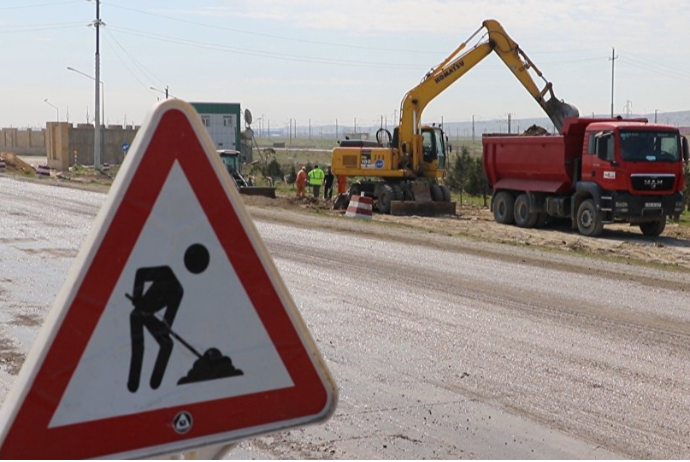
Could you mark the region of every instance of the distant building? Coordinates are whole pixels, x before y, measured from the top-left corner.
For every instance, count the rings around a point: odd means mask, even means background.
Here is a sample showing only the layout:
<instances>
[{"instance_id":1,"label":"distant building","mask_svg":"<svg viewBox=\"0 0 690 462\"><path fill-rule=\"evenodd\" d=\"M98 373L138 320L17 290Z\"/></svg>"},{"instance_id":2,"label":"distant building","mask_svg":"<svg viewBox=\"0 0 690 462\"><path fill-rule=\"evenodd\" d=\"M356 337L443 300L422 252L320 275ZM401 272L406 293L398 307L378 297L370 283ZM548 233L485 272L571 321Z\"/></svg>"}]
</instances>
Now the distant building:
<instances>
[{"instance_id":1,"label":"distant building","mask_svg":"<svg viewBox=\"0 0 690 462\"><path fill-rule=\"evenodd\" d=\"M243 162L248 163L252 162L252 153L251 144L243 146L241 132L241 108L239 103L192 102L191 104L200 116L203 124L206 128L217 150L227 149L236 150L242 152Z\"/></svg>"}]
</instances>

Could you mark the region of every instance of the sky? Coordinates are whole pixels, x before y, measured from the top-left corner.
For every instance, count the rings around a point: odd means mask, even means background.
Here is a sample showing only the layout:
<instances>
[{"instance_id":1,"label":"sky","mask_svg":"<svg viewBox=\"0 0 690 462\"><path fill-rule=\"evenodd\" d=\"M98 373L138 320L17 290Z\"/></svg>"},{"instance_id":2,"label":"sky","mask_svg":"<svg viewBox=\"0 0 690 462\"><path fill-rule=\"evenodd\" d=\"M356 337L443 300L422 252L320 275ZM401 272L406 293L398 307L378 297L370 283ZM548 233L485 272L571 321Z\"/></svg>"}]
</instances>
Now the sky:
<instances>
[{"instance_id":1,"label":"sky","mask_svg":"<svg viewBox=\"0 0 690 462\"><path fill-rule=\"evenodd\" d=\"M347 0L103 0L100 4L100 68L107 124L140 124L167 87L170 95L191 102L238 102L253 113L254 126L282 130L291 123L318 132L319 127L338 123L342 128L386 124L389 128L398 116L401 100L433 68L480 28L484 19L496 19L543 73L545 79L553 83L556 96L577 107L583 115L611 113L612 75L615 114L690 111L690 3L686 0L609 0L605 2L574 0ZM96 4L94 0L0 0L0 127L44 127L46 121L94 122L95 30ZM514 120L544 116L540 108L496 54L491 54L430 103L423 115L423 122L507 119L509 113Z\"/></svg>"}]
</instances>

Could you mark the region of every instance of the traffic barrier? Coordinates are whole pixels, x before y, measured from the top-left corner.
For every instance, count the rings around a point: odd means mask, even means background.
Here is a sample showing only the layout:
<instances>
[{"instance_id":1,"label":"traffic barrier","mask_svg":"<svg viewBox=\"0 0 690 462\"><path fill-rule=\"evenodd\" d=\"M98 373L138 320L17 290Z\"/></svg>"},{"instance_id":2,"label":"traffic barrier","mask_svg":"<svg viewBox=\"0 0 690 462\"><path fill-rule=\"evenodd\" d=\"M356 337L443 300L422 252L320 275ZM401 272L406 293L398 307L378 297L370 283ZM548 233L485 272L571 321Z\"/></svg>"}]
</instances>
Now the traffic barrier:
<instances>
[{"instance_id":1,"label":"traffic barrier","mask_svg":"<svg viewBox=\"0 0 690 462\"><path fill-rule=\"evenodd\" d=\"M350 198L350 201L348 207L346 211L345 216L349 217L366 219L371 221L372 217L373 199L369 197L355 195Z\"/></svg>"},{"instance_id":2,"label":"traffic barrier","mask_svg":"<svg viewBox=\"0 0 690 462\"><path fill-rule=\"evenodd\" d=\"M45 165L39 165L36 170L36 177L50 177L50 169Z\"/></svg>"},{"instance_id":3,"label":"traffic barrier","mask_svg":"<svg viewBox=\"0 0 690 462\"><path fill-rule=\"evenodd\" d=\"M3 172L5 172L6 168L6 163L4 159L2 158L0 158L0 173Z\"/></svg>"}]
</instances>

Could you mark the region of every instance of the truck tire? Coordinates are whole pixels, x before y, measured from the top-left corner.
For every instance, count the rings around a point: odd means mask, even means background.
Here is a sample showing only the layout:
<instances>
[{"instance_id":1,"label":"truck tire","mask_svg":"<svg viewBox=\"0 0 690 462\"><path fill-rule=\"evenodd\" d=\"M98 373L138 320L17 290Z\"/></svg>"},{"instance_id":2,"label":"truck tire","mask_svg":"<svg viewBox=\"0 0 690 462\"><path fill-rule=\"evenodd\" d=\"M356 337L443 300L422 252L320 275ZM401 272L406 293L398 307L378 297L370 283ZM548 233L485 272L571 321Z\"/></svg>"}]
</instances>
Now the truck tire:
<instances>
[{"instance_id":1,"label":"truck tire","mask_svg":"<svg viewBox=\"0 0 690 462\"><path fill-rule=\"evenodd\" d=\"M538 216L537 221L535 225L535 227L540 228L545 226L549 221L549 215L545 212L541 212L536 215Z\"/></svg>"},{"instance_id":2,"label":"truck tire","mask_svg":"<svg viewBox=\"0 0 690 462\"><path fill-rule=\"evenodd\" d=\"M512 224L514 221L514 199L512 195L505 191L500 191L495 195L493 202L493 210L495 221L502 224Z\"/></svg>"},{"instance_id":3,"label":"truck tire","mask_svg":"<svg viewBox=\"0 0 690 462\"><path fill-rule=\"evenodd\" d=\"M514 208L514 219L517 226L524 228L532 228L536 225L538 218L538 214L531 212L530 201L528 195L523 193L519 195L515 201Z\"/></svg>"},{"instance_id":4,"label":"truck tire","mask_svg":"<svg viewBox=\"0 0 690 462\"><path fill-rule=\"evenodd\" d=\"M448 187L444 185L441 185L440 187L443 197L443 202L451 202L451 193Z\"/></svg>"},{"instance_id":5,"label":"truck tire","mask_svg":"<svg viewBox=\"0 0 690 462\"><path fill-rule=\"evenodd\" d=\"M580 204L577 214L577 225L580 233L585 236L594 237L600 235L603 230L603 225L600 212L599 214L596 207L593 199L587 199Z\"/></svg>"},{"instance_id":6,"label":"truck tire","mask_svg":"<svg viewBox=\"0 0 690 462\"><path fill-rule=\"evenodd\" d=\"M639 225L640 229L645 236L649 236L656 237L662 234L665 228L666 224L666 216L664 215L661 220L656 221L652 222L642 223Z\"/></svg>"},{"instance_id":7,"label":"truck tire","mask_svg":"<svg viewBox=\"0 0 690 462\"><path fill-rule=\"evenodd\" d=\"M391 203L395 198L395 193L392 186L388 184L384 184L381 188L378 199L377 206L379 212L385 214L389 214L391 207Z\"/></svg>"},{"instance_id":8,"label":"truck tire","mask_svg":"<svg viewBox=\"0 0 690 462\"><path fill-rule=\"evenodd\" d=\"M440 186L436 184L432 184L430 187L430 194L433 202L443 202L444 197Z\"/></svg>"}]
</instances>

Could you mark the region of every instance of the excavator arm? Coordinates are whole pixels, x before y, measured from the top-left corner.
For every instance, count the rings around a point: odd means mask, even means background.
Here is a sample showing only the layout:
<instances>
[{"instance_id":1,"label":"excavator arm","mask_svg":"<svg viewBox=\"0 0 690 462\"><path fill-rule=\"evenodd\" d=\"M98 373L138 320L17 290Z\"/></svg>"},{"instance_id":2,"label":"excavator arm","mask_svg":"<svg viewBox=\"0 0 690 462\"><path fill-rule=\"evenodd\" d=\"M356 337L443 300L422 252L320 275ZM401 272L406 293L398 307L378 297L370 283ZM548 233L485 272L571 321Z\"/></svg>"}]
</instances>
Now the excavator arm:
<instances>
[{"instance_id":1,"label":"excavator arm","mask_svg":"<svg viewBox=\"0 0 690 462\"><path fill-rule=\"evenodd\" d=\"M410 162L415 170L422 171L421 156L422 148L421 115L424 109L432 100L465 74L492 52L496 52L503 61L543 109L560 132L566 117L580 115L575 107L557 99L554 94L552 84L545 79L541 72L505 31L496 20L485 20L479 29L475 32L441 63L426 74L422 82L406 94L401 105L399 147L403 155L403 167L410 167ZM489 39L479 43L463 54L459 54L475 36L485 27ZM530 69L546 83L541 90L532 77Z\"/></svg>"}]
</instances>

